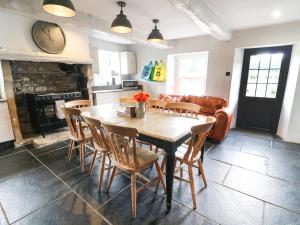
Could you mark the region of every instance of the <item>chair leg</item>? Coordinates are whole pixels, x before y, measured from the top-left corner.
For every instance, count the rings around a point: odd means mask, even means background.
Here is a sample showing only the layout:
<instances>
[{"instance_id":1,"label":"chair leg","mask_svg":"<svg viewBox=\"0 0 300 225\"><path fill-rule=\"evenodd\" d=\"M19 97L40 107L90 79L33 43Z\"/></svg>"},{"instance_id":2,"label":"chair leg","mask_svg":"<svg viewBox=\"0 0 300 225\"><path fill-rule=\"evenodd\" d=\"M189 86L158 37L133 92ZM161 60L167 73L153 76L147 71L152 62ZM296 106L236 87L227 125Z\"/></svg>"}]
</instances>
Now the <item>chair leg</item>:
<instances>
[{"instance_id":1,"label":"chair leg","mask_svg":"<svg viewBox=\"0 0 300 225\"><path fill-rule=\"evenodd\" d=\"M201 173L200 165L201 161L199 158L198 163L198 175L202 174Z\"/></svg>"},{"instance_id":2,"label":"chair leg","mask_svg":"<svg viewBox=\"0 0 300 225\"><path fill-rule=\"evenodd\" d=\"M164 157L161 165L161 170L163 173L166 163L166 157Z\"/></svg>"},{"instance_id":3,"label":"chair leg","mask_svg":"<svg viewBox=\"0 0 300 225\"><path fill-rule=\"evenodd\" d=\"M101 166L99 173L99 177L98 188L99 193L101 190L103 179L104 170L106 157L106 154L103 154Z\"/></svg>"},{"instance_id":4,"label":"chair leg","mask_svg":"<svg viewBox=\"0 0 300 225\"><path fill-rule=\"evenodd\" d=\"M197 205L196 206L196 201L195 188L194 183L193 172L192 165L188 165L189 177L191 190L193 203L193 208L196 209Z\"/></svg>"},{"instance_id":5,"label":"chair leg","mask_svg":"<svg viewBox=\"0 0 300 225\"><path fill-rule=\"evenodd\" d=\"M81 172L84 172L84 153L85 145L83 141L81 141L80 144L80 166Z\"/></svg>"},{"instance_id":6,"label":"chair leg","mask_svg":"<svg viewBox=\"0 0 300 225\"><path fill-rule=\"evenodd\" d=\"M183 178L183 172L182 163L180 163L180 177Z\"/></svg>"},{"instance_id":7,"label":"chair leg","mask_svg":"<svg viewBox=\"0 0 300 225\"><path fill-rule=\"evenodd\" d=\"M136 175L137 174L133 173L131 175L131 190L132 206L132 218L136 218Z\"/></svg>"},{"instance_id":8,"label":"chair leg","mask_svg":"<svg viewBox=\"0 0 300 225\"><path fill-rule=\"evenodd\" d=\"M91 164L90 163L89 174L90 176L93 170L95 165L95 161L97 156L97 150L94 150L94 152Z\"/></svg>"},{"instance_id":9,"label":"chair leg","mask_svg":"<svg viewBox=\"0 0 300 225\"><path fill-rule=\"evenodd\" d=\"M116 169L118 167L114 166L113 165L113 169L111 175L109 179L107 190L107 192L109 192L111 185L115 175Z\"/></svg>"},{"instance_id":10,"label":"chair leg","mask_svg":"<svg viewBox=\"0 0 300 225\"><path fill-rule=\"evenodd\" d=\"M155 193L156 192L157 192L158 187L160 182L161 182L164 190L166 193L166 188L165 183L163 179L163 177L161 169L159 166L158 162L156 160L155 165L158 175L158 179L156 189Z\"/></svg>"},{"instance_id":11,"label":"chair leg","mask_svg":"<svg viewBox=\"0 0 300 225\"><path fill-rule=\"evenodd\" d=\"M204 183L204 187L206 188L207 187L207 183L206 178L204 172L204 171L201 160L199 160L198 163L198 168L200 172Z\"/></svg>"},{"instance_id":12,"label":"chair leg","mask_svg":"<svg viewBox=\"0 0 300 225\"><path fill-rule=\"evenodd\" d=\"M70 162L71 158L74 145L74 141L72 140L71 139L68 151L68 162Z\"/></svg>"}]
</instances>

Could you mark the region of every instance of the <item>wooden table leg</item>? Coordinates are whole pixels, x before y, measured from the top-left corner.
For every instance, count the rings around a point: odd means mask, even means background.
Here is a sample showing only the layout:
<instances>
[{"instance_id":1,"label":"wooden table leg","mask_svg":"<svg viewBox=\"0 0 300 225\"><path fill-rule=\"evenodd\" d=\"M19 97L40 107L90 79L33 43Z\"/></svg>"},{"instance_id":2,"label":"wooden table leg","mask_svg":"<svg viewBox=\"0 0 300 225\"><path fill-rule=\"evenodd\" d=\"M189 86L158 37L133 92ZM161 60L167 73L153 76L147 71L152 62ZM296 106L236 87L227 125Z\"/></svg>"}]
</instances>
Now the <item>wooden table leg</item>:
<instances>
[{"instance_id":1,"label":"wooden table leg","mask_svg":"<svg viewBox=\"0 0 300 225\"><path fill-rule=\"evenodd\" d=\"M174 167L174 163L176 147L172 144L171 143L166 152L167 156L166 163L166 187L167 191L166 196L167 194L167 210L169 211L171 210L172 198L173 185Z\"/></svg>"}]
</instances>

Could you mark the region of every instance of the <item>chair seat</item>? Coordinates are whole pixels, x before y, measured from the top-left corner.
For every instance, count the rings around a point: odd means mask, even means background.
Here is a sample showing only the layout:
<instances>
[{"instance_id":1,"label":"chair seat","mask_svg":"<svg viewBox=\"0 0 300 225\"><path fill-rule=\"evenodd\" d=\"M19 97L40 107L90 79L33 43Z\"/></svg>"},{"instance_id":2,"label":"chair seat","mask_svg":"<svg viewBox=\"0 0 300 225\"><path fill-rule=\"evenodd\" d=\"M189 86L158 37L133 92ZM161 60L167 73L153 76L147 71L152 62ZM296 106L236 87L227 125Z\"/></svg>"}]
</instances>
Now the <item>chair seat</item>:
<instances>
[{"instance_id":1,"label":"chair seat","mask_svg":"<svg viewBox=\"0 0 300 225\"><path fill-rule=\"evenodd\" d=\"M175 157L178 159L183 160L184 156L186 153L188 149L188 145L184 144L182 144L182 145L178 147L176 152L175 153Z\"/></svg>"},{"instance_id":2,"label":"chair seat","mask_svg":"<svg viewBox=\"0 0 300 225\"><path fill-rule=\"evenodd\" d=\"M154 164L152 163L159 159L159 155L154 152L147 150L146 150L142 148L136 147L137 160L139 161L139 168L141 169L148 166L149 165ZM133 160L133 147L130 147L128 150L128 158L129 156L131 163ZM125 156L124 154L124 158L125 160Z\"/></svg>"},{"instance_id":3,"label":"chair seat","mask_svg":"<svg viewBox=\"0 0 300 225\"><path fill-rule=\"evenodd\" d=\"M84 135L85 137L83 138L87 140L88 139L92 139L92 134L90 130L84 129L83 130ZM80 141L84 139L81 138L79 138L72 136L69 138L75 141Z\"/></svg>"}]
</instances>

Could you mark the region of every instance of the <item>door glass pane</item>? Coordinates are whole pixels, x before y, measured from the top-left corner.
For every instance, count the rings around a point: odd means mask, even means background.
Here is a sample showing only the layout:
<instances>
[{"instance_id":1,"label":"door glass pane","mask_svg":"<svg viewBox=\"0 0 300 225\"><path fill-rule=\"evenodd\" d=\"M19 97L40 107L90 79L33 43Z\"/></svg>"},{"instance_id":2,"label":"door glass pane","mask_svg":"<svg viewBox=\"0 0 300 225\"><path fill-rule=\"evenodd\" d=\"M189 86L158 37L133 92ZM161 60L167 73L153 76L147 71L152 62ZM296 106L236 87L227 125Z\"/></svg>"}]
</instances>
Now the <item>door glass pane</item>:
<instances>
[{"instance_id":1,"label":"door glass pane","mask_svg":"<svg viewBox=\"0 0 300 225\"><path fill-rule=\"evenodd\" d=\"M258 81L256 82L261 83L267 83L268 79L268 76L269 70L259 70L259 72Z\"/></svg>"},{"instance_id":2,"label":"door glass pane","mask_svg":"<svg viewBox=\"0 0 300 225\"><path fill-rule=\"evenodd\" d=\"M258 70L249 70L248 81L248 83L256 83L257 82Z\"/></svg>"},{"instance_id":3,"label":"door glass pane","mask_svg":"<svg viewBox=\"0 0 300 225\"><path fill-rule=\"evenodd\" d=\"M260 55L252 55L250 59L250 63L249 68L252 69L258 69L259 65L260 57Z\"/></svg>"},{"instance_id":4,"label":"door glass pane","mask_svg":"<svg viewBox=\"0 0 300 225\"><path fill-rule=\"evenodd\" d=\"M246 96L250 97L254 97L255 95L256 84L247 84Z\"/></svg>"},{"instance_id":5,"label":"door glass pane","mask_svg":"<svg viewBox=\"0 0 300 225\"><path fill-rule=\"evenodd\" d=\"M267 88L266 97L269 98L276 98L277 90L277 84L268 84Z\"/></svg>"},{"instance_id":6,"label":"door glass pane","mask_svg":"<svg viewBox=\"0 0 300 225\"><path fill-rule=\"evenodd\" d=\"M260 63L260 69L269 69L270 64L271 54L264 54L260 55L261 58Z\"/></svg>"},{"instance_id":7,"label":"door glass pane","mask_svg":"<svg viewBox=\"0 0 300 225\"><path fill-rule=\"evenodd\" d=\"M281 53L275 53L277 54L272 54L271 64L270 68L279 69L280 69L283 56L283 54Z\"/></svg>"},{"instance_id":8,"label":"door glass pane","mask_svg":"<svg viewBox=\"0 0 300 225\"><path fill-rule=\"evenodd\" d=\"M268 85L264 84L257 84L257 86L256 95L254 96L259 97L265 97L266 87Z\"/></svg>"},{"instance_id":9,"label":"door glass pane","mask_svg":"<svg viewBox=\"0 0 300 225\"><path fill-rule=\"evenodd\" d=\"M270 70L269 74L269 78L268 83L278 83L280 71L281 70L278 69L274 70Z\"/></svg>"}]
</instances>

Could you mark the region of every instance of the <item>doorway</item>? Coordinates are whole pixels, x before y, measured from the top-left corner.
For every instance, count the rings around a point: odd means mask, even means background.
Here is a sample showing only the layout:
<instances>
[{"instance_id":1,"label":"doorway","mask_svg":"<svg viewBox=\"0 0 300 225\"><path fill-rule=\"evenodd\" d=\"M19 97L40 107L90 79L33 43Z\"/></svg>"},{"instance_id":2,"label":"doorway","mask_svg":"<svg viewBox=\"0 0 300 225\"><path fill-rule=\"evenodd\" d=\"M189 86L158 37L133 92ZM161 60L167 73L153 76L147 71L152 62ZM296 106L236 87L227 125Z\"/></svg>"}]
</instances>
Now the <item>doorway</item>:
<instances>
[{"instance_id":1,"label":"doorway","mask_svg":"<svg viewBox=\"0 0 300 225\"><path fill-rule=\"evenodd\" d=\"M237 118L237 127L265 131L274 134L278 131L277 130L285 89L291 56L292 46L284 46L250 49L245 49L240 88Z\"/></svg>"}]
</instances>

